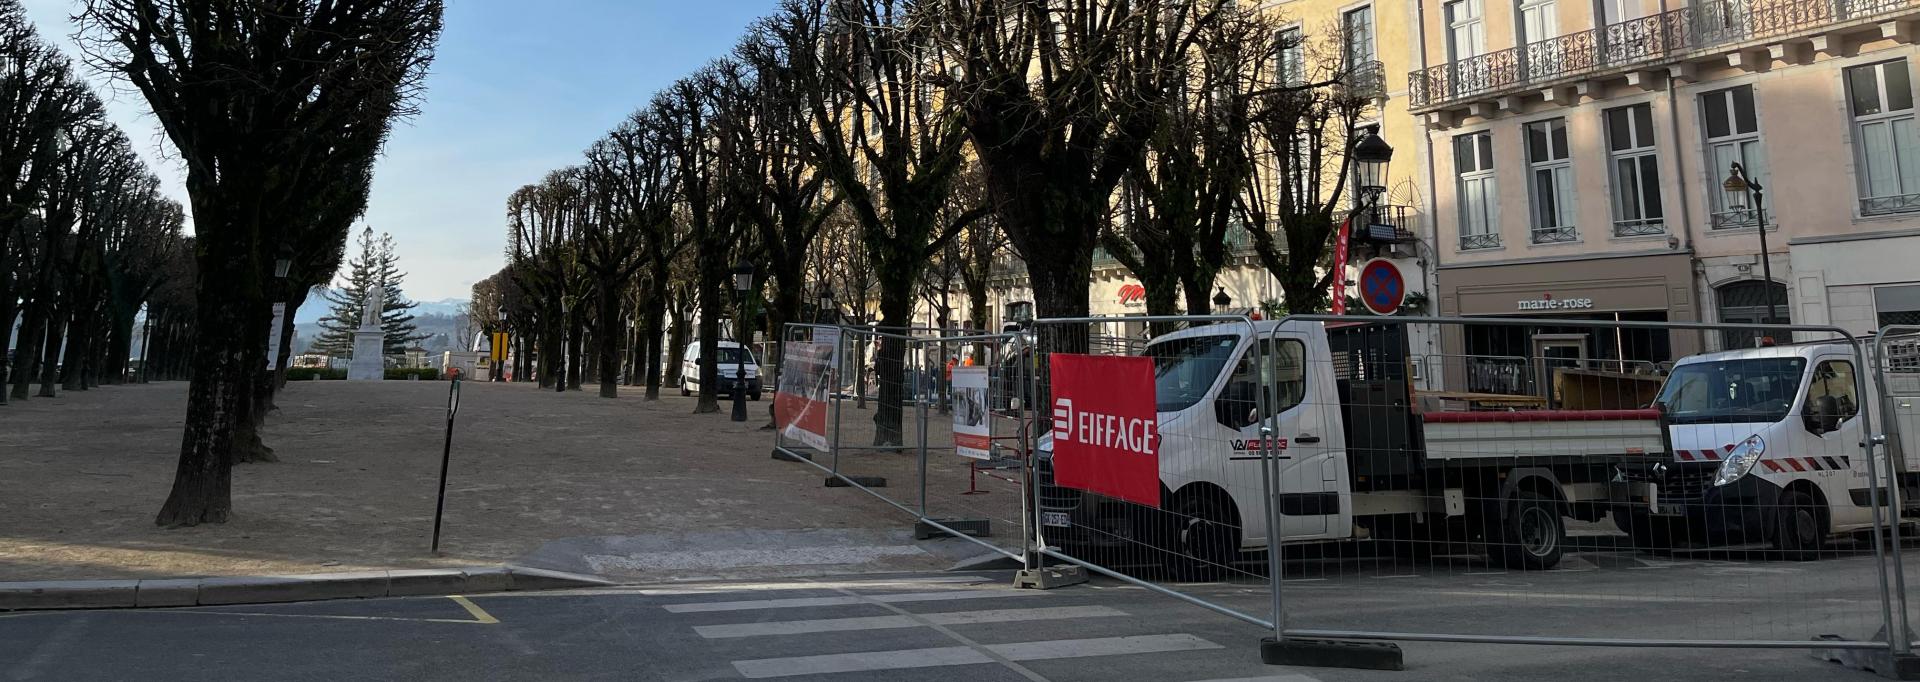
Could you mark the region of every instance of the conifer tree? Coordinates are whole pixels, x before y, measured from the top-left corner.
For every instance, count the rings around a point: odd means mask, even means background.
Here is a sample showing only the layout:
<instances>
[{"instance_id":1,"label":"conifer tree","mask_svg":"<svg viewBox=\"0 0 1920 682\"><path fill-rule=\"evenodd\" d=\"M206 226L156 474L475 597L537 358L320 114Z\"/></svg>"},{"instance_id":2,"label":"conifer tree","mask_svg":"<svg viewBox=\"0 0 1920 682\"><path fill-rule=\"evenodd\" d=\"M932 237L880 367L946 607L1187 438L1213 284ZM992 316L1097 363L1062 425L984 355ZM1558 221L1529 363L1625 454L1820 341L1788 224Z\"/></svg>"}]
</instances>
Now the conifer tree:
<instances>
[{"instance_id":1,"label":"conifer tree","mask_svg":"<svg viewBox=\"0 0 1920 682\"><path fill-rule=\"evenodd\" d=\"M411 310L417 305L404 296L401 287L405 274L399 270L391 234L382 234L377 240L369 226L362 233L359 240L359 255L351 259L344 284L327 292L326 297L331 307L331 314L319 321L323 331L313 344L313 351L337 357L351 356L354 331L358 329L367 290L378 284L384 291L381 321L384 334L383 355L402 355L408 346L428 337L418 332Z\"/></svg>"}]
</instances>

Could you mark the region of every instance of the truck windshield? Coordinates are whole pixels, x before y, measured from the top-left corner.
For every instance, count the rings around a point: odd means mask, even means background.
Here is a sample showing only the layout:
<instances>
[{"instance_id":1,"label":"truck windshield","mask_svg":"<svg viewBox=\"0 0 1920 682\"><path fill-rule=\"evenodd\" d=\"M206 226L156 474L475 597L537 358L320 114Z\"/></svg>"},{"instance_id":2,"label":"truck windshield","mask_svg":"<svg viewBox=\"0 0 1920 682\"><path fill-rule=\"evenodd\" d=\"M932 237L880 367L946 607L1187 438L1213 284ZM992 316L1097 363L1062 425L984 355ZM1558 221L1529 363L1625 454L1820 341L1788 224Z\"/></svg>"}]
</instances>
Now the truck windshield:
<instances>
[{"instance_id":1,"label":"truck windshield","mask_svg":"<svg viewBox=\"0 0 1920 682\"><path fill-rule=\"evenodd\" d=\"M1771 423L1786 418L1797 395L1806 360L1799 358L1762 358L1692 363L1676 367L1663 388L1658 401L1672 424L1727 423Z\"/></svg>"},{"instance_id":2,"label":"truck windshield","mask_svg":"<svg viewBox=\"0 0 1920 682\"><path fill-rule=\"evenodd\" d=\"M1226 335L1182 338L1154 343L1146 351L1153 357L1155 371L1156 409L1160 412L1170 412L1185 409L1203 399L1230 359L1238 341L1238 336Z\"/></svg>"}]
</instances>

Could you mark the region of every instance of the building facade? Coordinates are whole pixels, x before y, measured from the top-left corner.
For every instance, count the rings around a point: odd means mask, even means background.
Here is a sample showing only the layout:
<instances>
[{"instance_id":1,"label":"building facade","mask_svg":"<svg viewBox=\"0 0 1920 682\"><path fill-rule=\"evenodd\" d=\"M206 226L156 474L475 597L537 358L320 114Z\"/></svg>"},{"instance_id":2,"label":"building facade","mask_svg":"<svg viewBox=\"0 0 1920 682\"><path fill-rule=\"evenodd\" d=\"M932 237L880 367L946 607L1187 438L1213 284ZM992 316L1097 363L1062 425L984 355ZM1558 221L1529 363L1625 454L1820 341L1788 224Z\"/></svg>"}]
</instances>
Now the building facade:
<instances>
[{"instance_id":1,"label":"building facade","mask_svg":"<svg viewBox=\"0 0 1920 682\"><path fill-rule=\"evenodd\" d=\"M1419 63L1408 73L1410 110L1424 130L1429 194L1434 197L1440 310L1443 314L1834 325L1858 335L1890 323L1920 320L1920 155L1912 82L1920 4L1909 0L1519 0L1413 0ZM1587 356L1624 362L1671 360L1687 353L1752 343L1751 332L1590 338ZM1450 350L1470 354L1516 348L1539 352L1527 339L1448 339ZM1745 179L1765 188L1758 196L1724 189L1736 163Z\"/></svg>"}]
</instances>

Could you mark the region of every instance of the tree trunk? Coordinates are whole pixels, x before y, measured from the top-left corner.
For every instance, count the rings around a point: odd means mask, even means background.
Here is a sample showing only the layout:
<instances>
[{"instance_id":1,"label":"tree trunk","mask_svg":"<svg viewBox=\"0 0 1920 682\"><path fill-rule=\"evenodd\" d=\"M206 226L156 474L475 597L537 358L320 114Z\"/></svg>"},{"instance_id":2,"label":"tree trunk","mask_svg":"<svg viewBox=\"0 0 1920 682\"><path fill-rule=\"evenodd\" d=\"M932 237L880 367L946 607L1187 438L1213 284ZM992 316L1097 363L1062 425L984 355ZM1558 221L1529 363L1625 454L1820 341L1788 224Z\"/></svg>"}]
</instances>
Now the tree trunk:
<instances>
[{"instance_id":1,"label":"tree trunk","mask_svg":"<svg viewBox=\"0 0 1920 682\"><path fill-rule=\"evenodd\" d=\"M899 268L892 272L883 269L879 274L881 296L880 307L882 333L874 365L878 380L877 405L873 418L875 429L873 446L898 446L904 444L903 414L907 391L904 358L907 347L903 336L911 333L913 302L912 280L918 273L909 268Z\"/></svg>"},{"instance_id":2,"label":"tree trunk","mask_svg":"<svg viewBox=\"0 0 1920 682\"><path fill-rule=\"evenodd\" d=\"M74 309L69 317L68 328L71 332L63 354L64 359L60 374L61 389L67 391L85 390L87 372L92 360L93 322L92 316L88 314L90 307L75 301Z\"/></svg>"},{"instance_id":3,"label":"tree trunk","mask_svg":"<svg viewBox=\"0 0 1920 682\"><path fill-rule=\"evenodd\" d=\"M285 386L292 353L291 348L295 333L295 319L298 309L306 301L306 287L300 287L288 295L287 299L283 301L285 308L279 324L279 339L276 357L272 359L273 365L272 394L269 398L270 409L279 409L273 403L272 399Z\"/></svg>"},{"instance_id":4,"label":"tree trunk","mask_svg":"<svg viewBox=\"0 0 1920 682\"><path fill-rule=\"evenodd\" d=\"M689 341L690 322L687 318L687 311L685 305L673 305L670 309L672 313L671 328L667 351L668 357L665 369L665 384L682 385L684 381L683 372L685 356L685 349ZM663 300L661 305L666 306L667 302ZM656 390L653 397L658 398ZM686 294L677 294L678 297Z\"/></svg>"},{"instance_id":5,"label":"tree trunk","mask_svg":"<svg viewBox=\"0 0 1920 682\"><path fill-rule=\"evenodd\" d=\"M620 331L624 329L621 300L616 289L617 283L608 278L600 282L599 301L599 332L594 336L599 355L598 372L600 398L618 398L619 371L621 367L620 343L624 335Z\"/></svg>"},{"instance_id":6,"label":"tree trunk","mask_svg":"<svg viewBox=\"0 0 1920 682\"><path fill-rule=\"evenodd\" d=\"M45 341L47 312L37 300L25 305L25 314L14 359L13 380L11 395L13 399L24 400L29 397L31 383L39 367L41 350Z\"/></svg>"},{"instance_id":7,"label":"tree trunk","mask_svg":"<svg viewBox=\"0 0 1920 682\"><path fill-rule=\"evenodd\" d=\"M49 318L50 323L40 365L39 390L36 397L57 397L55 385L57 384L60 356L65 341L66 327L62 318L63 311L56 310Z\"/></svg>"},{"instance_id":8,"label":"tree trunk","mask_svg":"<svg viewBox=\"0 0 1920 682\"><path fill-rule=\"evenodd\" d=\"M232 447L229 452L231 461L236 464L274 462L278 461L272 449L264 443L260 435L270 398L272 374L266 367L266 346L271 333L272 309L263 304L257 312L250 312L241 334L246 338L243 355L243 363L237 378L240 385Z\"/></svg>"},{"instance_id":9,"label":"tree trunk","mask_svg":"<svg viewBox=\"0 0 1920 682\"><path fill-rule=\"evenodd\" d=\"M134 316L126 311L124 307L116 306L112 320L113 326L112 339L107 352L108 363L105 368L103 375L110 378L104 383L117 384L126 384L134 334Z\"/></svg>"},{"instance_id":10,"label":"tree trunk","mask_svg":"<svg viewBox=\"0 0 1920 682\"><path fill-rule=\"evenodd\" d=\"M567 319L568 329L566 349L567 361L565 376L568 390L577 391L581 390L584 365L585 309L577 305L571 312Z\"/></svg>"},{"instance_id":11,"label":"tree trunk","mask_svg":"<svg viewBox=\"0 0 1920 682\"><path fill-rule=\"evenodd\" d=\"M645 400L658 401L662 382L662 358L667 349L663 347L664 324L669 291L663 279L656 279L655 291L648 295L645 305L640 335L643 343L642 358L644 363L643 380L645 387Z\"/></svg>"},{"instance_id":12,"label":"tree trunk","mask_svg":"<svg viewBox=\"0 0 1920 682\"><path fill-rule=\"evenodd\" d=\"M699 361L698 366L700 391L694 413L711 413L720 411L717 400L718 368L717 358L720 328L719 323L719 314L723 309L720 286L702 286L698 295L701 311L699 325Z\"/></svg>"},{"instance_id":13,"label":"tree trunk","mask_svg":"<svg viewBox=\"0 0 1920 682\"><path fill-rule=\"evenodd\" d=\"M988 291L983 278L978 286L967 286L968 308L968 313L975 327L985 333L995 333L998 331L990 328L988 318ZM985 365L988 360L987 354L989 350L982 344L974 344L973 357L977 365Z\"/></svg>"},{"instance_id":14,"label":"tree trunk","mask_svg":"<svg viewBox=\"0 0 1920 682\"><path fill-rule=\"evenodd\" d=\"M259 305L232 294L241 287L232 280L246 275L233 266L206 267L219 259L203 257L196 329L204 330L192 351L192 375L181 453L171 491L156 519L156 525L168 527L227 522L231 512L231 450L235 420L239 410L249 335L218 332L245 328L251 309Z\"/></svg>"}]
</instances>

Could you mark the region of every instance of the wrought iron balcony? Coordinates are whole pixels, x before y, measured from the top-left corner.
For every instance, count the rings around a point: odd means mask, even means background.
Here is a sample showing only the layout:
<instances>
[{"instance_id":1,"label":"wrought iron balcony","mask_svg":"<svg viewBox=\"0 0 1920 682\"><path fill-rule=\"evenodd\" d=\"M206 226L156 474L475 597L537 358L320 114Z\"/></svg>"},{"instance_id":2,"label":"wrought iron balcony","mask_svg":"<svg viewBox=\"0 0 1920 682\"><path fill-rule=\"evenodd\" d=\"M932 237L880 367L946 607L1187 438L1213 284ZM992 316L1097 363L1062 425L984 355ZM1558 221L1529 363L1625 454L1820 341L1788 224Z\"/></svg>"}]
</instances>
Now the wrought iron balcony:
<instances>
[{"instance_id":1,"label":"wrought iron balcony","mask_svg":"<svg viewBox=\"0 0 1920 682\"><path fill-rule=\"evenodd\" d=\"M1357 242L1380 244L1406 243L1415 241L1416 237L1412 230L1413 223L1412 208L1406 205L1393 205L1383 204L1374 206L1370 216L1361 216L1354 226L1351 239Z\"/></svg>"},{"instance_id":2,"label":"wrought iron balcony","mask_svg":"<svg viewBox=\"0 0 1920 682\"><path fill-rule=\"evenodd\" d=\"M1491 233L1487 234L1460 234L1460 251L1501 248L1501 241L1499 233Z\"/></svg>"},{"instance_id":3,"label":"wrought iron balcony","mask_svg":"<svg viewBox=\"0 0 1920 682\"><path fill-rule=\"evenodd\" d=\"M1384 98L1386 93L1384 64L1379 61L1368 61L1349 65L1341 71L1338 87L1343 94L1353 97L1377 100Z\"/></svg>"},{"instance_id":4,"label":"wrought iron balcony","mask_svg":"<svg viewBox=\"0 0 1920 682\"><path fill-rule=\"evenodd\" d=\"M1666 234L1666 227L1662 218L1645 218L1643 219L1626 219L1613 221L1614 237L1628 237L1653 236Z\"/></svg>"},{"instance_id":5,"label":"wrought iron balcony","mask_svg":"<svg viewBox=\"0 0 1920 682\"><path fill-rule=\"evenodd\" d=\"M1784 37L1836 24L1920 9L1920 0L1705 0L1691 6L1556 37L1410 72L1408 85L1410 105L1416 111L1611 70L1683 59L1703 52L1760 39Z\"/></svg>"},{"instance_id":6,"label":"wrought iron balcony","mask_svg":"<svg viewBox=\"0 0 1920 682\"><path fill-rule=\"evenodd\" d=\"M1559 226L1555 227L1534 227L1531 231L1531 241L1535 244L1548 244L1573 242L1578 240L1577 229L1573 226Z\"/></svg>"}]
</instances>

